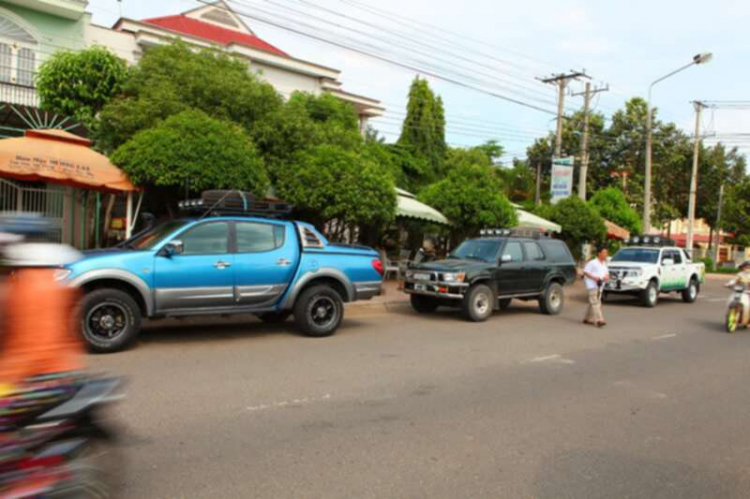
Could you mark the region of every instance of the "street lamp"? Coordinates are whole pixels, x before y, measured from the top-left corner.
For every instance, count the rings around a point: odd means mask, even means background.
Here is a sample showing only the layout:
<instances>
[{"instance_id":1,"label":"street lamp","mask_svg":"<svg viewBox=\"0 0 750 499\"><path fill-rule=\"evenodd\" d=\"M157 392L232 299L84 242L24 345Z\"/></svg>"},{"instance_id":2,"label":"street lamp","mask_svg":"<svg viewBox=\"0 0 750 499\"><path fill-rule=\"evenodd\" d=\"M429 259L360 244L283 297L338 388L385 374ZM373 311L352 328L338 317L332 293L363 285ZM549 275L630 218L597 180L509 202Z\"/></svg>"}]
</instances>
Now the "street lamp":
<instances>
[{"instance_id":1,"label":"street lamp","mask_svg":"<svg viewBox=\"0 0 750 499\"><path fill-rule=\"evenodd\" d=\"M651 230L651 197L652 163L652 114L651 99L653 87L657 84L666 79L694 65L703 64L709 62L712 58L712 53L706 53L696 54L690 63L677 69L654 81L650 84L648 92L646 132L647 133L646 148L645 182L644 191L644 206L643 223L644 233L648 234Z\"/></svg>"}]
</instances>

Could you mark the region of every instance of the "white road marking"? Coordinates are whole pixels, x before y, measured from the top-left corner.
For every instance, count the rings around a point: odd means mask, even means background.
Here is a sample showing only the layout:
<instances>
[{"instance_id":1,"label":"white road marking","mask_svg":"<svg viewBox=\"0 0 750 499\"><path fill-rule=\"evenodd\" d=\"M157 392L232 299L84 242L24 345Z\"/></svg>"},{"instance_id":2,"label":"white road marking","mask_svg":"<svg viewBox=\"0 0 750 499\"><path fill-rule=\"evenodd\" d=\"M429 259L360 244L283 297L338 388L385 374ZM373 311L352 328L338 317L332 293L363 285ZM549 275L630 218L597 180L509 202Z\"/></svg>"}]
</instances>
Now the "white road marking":
<instances>
[{"instance_id":1,"label":"white road marking","mask_svg":"<svg viewBox=\"0 0 750 499\"><path fill-rule=\"evenodd\" d=\"M573 364L576 362L571 359L565 358L558 354L551 355L538 357L533 358L525 362L533 363L548 362L555 362L565 364Z\"/></svg>"},{"instance_id":2,"label":"white road marking","mask_svg":"<svg viewBox=\"0 0 750 499\"><path fill-rule=\"evenodd\" d=\"M654 341L655 341L672 338L677 336L677 334L673 334L675 333L671 334L666 334L658 336L657 336L650 338Z\"/></svg>"},{"instance_id":3,"label":"white road marking","mask_svg":"<svg viewBox=\"0 0 750 499\"><path fill-rule=\"evenodd\" d=\"M332 398L331 394L327 394L321 397L307 397L288 400L281 401L268 404L261 404L253 406L248 406L245 410L249 412L253 412L290 406L299 405L304 405L316 402L329 400Z\"/></svg>"}]
</instances>

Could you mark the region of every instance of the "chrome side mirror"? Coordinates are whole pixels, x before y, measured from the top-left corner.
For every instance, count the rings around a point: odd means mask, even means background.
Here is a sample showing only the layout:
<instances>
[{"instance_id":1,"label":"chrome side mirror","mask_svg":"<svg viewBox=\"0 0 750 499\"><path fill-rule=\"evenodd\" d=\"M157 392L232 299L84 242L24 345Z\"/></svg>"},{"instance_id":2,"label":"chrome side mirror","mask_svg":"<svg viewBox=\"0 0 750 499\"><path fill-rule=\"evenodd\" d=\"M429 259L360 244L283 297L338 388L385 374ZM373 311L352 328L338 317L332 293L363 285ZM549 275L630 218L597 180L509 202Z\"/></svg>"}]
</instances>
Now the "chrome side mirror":
<instances>
[{"instance_id":1,"label":"chrome side mirror","mask_svg":"<svg viewBox=\"0 0 750 499\"><path fill-rule=\"evenodd\" d=\"M673 266L675 262L674 263L674 259L668 258L666 258L662 260L662 265L665 266Z\"/></svg>"},{"instance_id":2,"label":"chrome side mirror","mask_svg":"<svg viewBox=\"0 0 750 499\"><path fill-rule=\"evenodd\" d=\"M501 262L504 263L508 263L513 261L513 259L512 255L508 254L503 254L501 258Z\"/></svg>"}]
</instances>

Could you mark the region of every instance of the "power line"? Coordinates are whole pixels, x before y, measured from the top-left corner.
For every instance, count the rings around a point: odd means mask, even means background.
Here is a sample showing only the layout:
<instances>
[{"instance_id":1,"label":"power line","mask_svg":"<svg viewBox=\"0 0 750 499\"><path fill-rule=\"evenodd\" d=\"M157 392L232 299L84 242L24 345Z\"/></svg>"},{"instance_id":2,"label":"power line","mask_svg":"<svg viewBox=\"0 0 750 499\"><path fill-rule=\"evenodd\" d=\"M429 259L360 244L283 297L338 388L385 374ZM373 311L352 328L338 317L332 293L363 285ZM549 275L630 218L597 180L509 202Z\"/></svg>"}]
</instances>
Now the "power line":
<instances>
[{"instance_id":1,"label":"power line","mask_svg":"<svg viewBox=\"0 0 750 499\"><path fill-rule=\"evenodd\" d=\"M234 11L235 14L246 18L253 19L264 24L278 28L334 46L376 59L396 66L427 75L454 85L472 90L509 102L513 103L548 114L555 114L548 109L513 98L505 96L505 95L469 84L452 77L443 75L432 71L426 71L422 68L409 64L403 63L393 59L362 49L351 47L345 44L314 33L306 32L300 29L294 28L269 19L242 11ZM214 5L207 0L198 0L205 5Z\"/></svg>"}]
</instances>

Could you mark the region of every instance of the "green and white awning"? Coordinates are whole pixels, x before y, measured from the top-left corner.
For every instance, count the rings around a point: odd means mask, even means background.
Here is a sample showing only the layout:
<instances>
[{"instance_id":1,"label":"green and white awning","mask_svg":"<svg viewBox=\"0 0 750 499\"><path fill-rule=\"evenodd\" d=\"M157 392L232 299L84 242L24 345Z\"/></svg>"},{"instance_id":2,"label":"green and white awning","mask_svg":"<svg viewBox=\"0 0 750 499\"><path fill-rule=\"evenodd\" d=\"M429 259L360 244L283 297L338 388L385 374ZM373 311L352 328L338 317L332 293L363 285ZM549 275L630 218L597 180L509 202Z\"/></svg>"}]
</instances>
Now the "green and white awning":
<instances>
[{"instance_id":1,"label":"green and white awning","mask_svg":"<svg viewBox=\"0 0 750 499\"><path fill-rule=\"evenodd\" d=\"M518 228L525 228L541 230L558 233L562 232L562 228L561 226L524 210L517 204L513 204L513 206L516 210L516 214L518 219Z\"/></svg>"},{"instance_id":2,"label":"green and white awning","mask_svg":"<svg viewBox=\"0 0 750 499\"><path fill-rule=\"evenodd\" d=\"M398 201L396 213L397 217L417 219L444 225L450 225L449 220L443 214L431 207L423 203L419 202L413 194L402 189L396 188Z\"/></svg>"}]
</instances>

